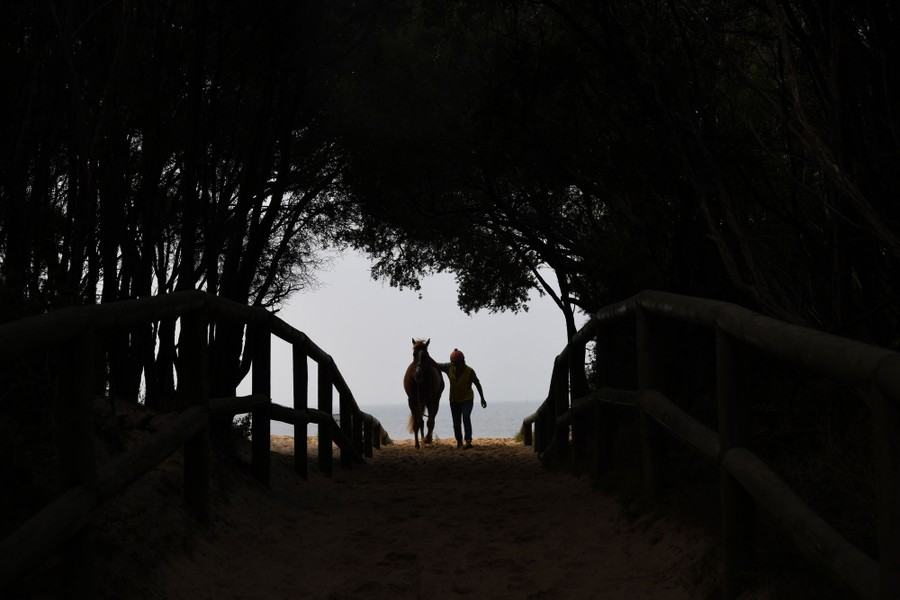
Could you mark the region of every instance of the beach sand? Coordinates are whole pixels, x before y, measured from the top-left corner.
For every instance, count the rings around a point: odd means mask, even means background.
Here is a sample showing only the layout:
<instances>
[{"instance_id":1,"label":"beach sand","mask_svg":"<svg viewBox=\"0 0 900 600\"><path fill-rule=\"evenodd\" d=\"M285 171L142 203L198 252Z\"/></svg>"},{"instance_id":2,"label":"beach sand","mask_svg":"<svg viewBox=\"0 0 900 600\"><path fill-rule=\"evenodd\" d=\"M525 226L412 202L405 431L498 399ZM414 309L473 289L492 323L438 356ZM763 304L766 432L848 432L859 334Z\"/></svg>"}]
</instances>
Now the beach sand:
<instances>
[{"instance_id":1,"label":"beach sand","mask_svg":"<svg viewBox=\"0 0 900 600\"><path fill-rule=\"evenodd\" d=\"M282 599L287 598L395 599L404 598L582 598L687 599L712 597L718 585L716 542L708 533L665 516L627 513L610 493L597 491L588 479L543 468L532 449L510 439L478 439L471 450L457 450L453 441L442 440L417 451L410 440L385 445L364 463L345 470L336 462L333 477L325 477L315 469L315 441L312 437L309 480L293 474L291 437L273 437L270 487L255 482L247 469L217 462L213 469L210 525L201 525L186 515L181 504L180 466L168 463L107 507L99 544L103 558L98 579L101 597Z\"/></svg>"}]
</instances>

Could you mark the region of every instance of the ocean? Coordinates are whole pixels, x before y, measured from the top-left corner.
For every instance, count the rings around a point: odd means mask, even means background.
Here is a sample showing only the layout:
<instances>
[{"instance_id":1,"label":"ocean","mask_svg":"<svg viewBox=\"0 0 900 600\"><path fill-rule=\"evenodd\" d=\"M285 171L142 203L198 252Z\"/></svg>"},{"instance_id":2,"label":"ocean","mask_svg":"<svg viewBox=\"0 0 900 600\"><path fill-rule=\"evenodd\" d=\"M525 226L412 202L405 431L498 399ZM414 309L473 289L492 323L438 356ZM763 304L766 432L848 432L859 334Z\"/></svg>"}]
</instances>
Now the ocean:
<instances>
[{"instance_id":1,"label":"ocean","mask_svg":"<svg viewBox=\"0 0 900 600\"><path fill-rule=\"evenodd\" d=\"M486 409L482 409L477 399L472 415L473 435L474 439L483 438L514 438L518 433L525 418L535 412L540 405L539 401L525 401L489 402ZM395 440L413 439L413 435L409 433L406 426L409 418L409 408L404 404L393 404L362 406L362 410L372 415L379 420L390 437ZM447 400L443 399L436 417L434 434L439 439L453 439L451 412ZM293 426L273 420L271 430L272 435L293 435ZM317 426L311 424L308 428L308 435L317 435Z\"/></svg>"}]
</instances>

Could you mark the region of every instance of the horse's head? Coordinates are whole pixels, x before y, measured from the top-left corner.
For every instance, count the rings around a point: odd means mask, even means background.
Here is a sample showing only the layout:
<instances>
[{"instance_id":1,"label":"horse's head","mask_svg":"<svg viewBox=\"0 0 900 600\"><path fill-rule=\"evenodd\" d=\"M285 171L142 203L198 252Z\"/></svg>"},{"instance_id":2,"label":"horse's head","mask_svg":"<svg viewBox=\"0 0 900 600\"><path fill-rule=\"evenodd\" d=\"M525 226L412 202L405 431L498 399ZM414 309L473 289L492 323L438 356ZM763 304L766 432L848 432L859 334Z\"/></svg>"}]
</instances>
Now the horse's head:
<instances>
[{"instance_id":1,"label":"horse's head","mask_svg":"<svg viewBox=\"0 0 900 600\"><path fill-rule=\"evenodd\" d=\"M428 340L418 339L413 339L413 361L415 368L414 378L416 382L422 382L425 376L425 366L429 363L428 346L430 343L430 337Z\"/></svg>"}]
</instances>

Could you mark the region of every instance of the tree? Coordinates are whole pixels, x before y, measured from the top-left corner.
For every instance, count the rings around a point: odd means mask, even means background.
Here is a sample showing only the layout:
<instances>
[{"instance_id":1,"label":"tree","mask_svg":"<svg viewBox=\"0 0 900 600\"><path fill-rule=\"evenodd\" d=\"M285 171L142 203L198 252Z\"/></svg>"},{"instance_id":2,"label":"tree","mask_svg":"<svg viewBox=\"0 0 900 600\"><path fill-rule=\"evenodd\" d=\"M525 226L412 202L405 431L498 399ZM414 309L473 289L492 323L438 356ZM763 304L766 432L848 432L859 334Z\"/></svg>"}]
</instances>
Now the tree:
<instances>
[{"instance_id":1,"label":"tree","mask_svg":"<svg viewBox=\"0 0 900 600\"><path fill-rule=\"evenodd\" d=\"M315 248L338 225L344 199L332 193L340 168L340 155L322 127L322 101L316 73L335 59L318 5L289 2L200 3L189 6L160 2L140 5L102 4L50 5L13 4L6 22L2 66L18 95L9 98L5 113L0 228L3 317L9 319L72 304L114 301L182 289L202 288L240 302L275 307L299 286L307 284L317 263ZM113 339L106 349L108 368L99 378L101 391L136 400L143 373L149 403L165 409L175 401L176 324L168 320ZM212 332L216 366L231 376L250 367L231 368L241 359L243 332L225 327ZM223 385L233 387L240 378L232 378Z\"/></svg>"},{"instance_id":2,"label":"tree","mask_svg":"<svg viewBox=\"0 0 900 600\"><path fill-rule=\"evenodd\" d=\"M642 155L657 142L643 133L649 121L613 81L619 74L596 64L587 48L541 4L516 3L508 10L491 6L478 9L446 2L440 19L433 18L434 5L426 2L368 41L372 44L343 85L349 105L340 112L352 119L340 125L352 159L343 179L362 207L357 226L345 238L381 258L374 274L387 276L394 285L416 285L418 277L432 269L455 271L461 286L460 304L464 309L521 310L531 287L551 294L565 315L569 334L574 334L574 309L591 310L605 302L640 290L665 277L668 262L667 229L673 209L661 193L674 177L671 167L661 172L658 161L636 170L628 159ZM387 98L366 96L365 110L355 110L358 91L376 87L368 73L393 94ZM541 275L541 266L549 266L557 281L547 282ZM613 264L609 259L623 257L628 262ZM611 254L597 257L600 248Z\"/></svg>"},{"instance_id":3,"label":"tree","mask_svg":"<svg viewBox=\"0 0 900 600\"><path fill-rule=\"evenodd\" d=\"M418 277L433 270L454 270L461 284L461 307L518 310L529 287L540 286L540 265L553 269L562 305L589 310L649 287L737 301L786 320L847 332L849 314L879 314L895 302L893 205L880 200L894 195L892 101L896 44L885 28L897 18L884 3L862 7L834 1L824 11L819 3L734 1L705 3L647 1L618 6L603 2L518 2L473 6L466 3L404 2L398 16L364 39L368 49L336 85L343 99L339 126L351 160L343 181L362 209L347 239L380 259L374 272L397 285L416 285ZM871 322L856 335L887 343Z\"/></svg>"}]
</instances>

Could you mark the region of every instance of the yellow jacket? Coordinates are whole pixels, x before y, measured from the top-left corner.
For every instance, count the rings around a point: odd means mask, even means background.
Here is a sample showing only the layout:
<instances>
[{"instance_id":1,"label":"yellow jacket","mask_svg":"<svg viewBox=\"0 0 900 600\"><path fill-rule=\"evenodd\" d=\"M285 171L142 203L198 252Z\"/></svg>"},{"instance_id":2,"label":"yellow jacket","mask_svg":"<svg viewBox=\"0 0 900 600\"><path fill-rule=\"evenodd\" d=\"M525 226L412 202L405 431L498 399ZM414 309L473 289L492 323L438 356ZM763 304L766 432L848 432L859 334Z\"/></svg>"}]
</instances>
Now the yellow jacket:
<instances>
[{"instance_id":1,"label":"yellow jacket","mask_svg":"<svg viewBox=\"0 0 900 600\"><path fill-rule=\"evenodd\" d=\"M450 382L449 391L449 398L451 402L465 402L474 400L474 393L472 386L478 379L473 369L467 365L461 369L451 364L446 371Z\"/></svg>"}]
</instances>

